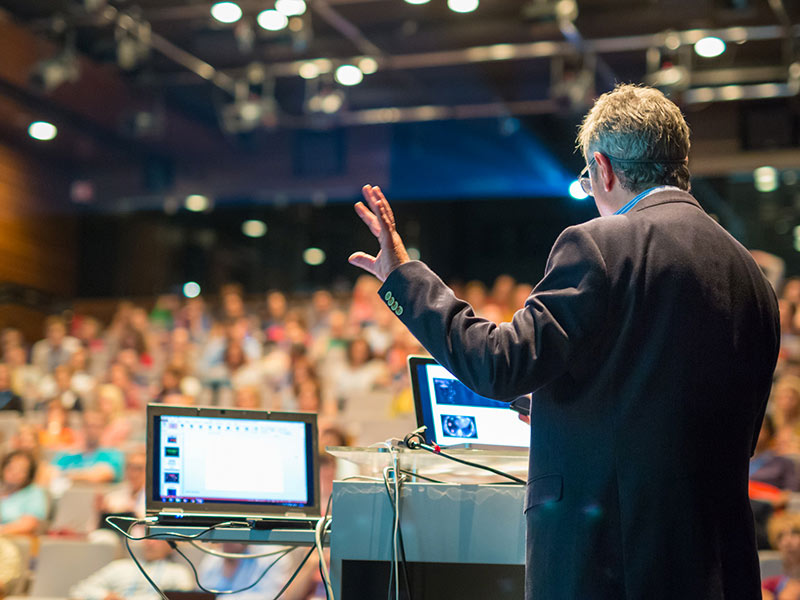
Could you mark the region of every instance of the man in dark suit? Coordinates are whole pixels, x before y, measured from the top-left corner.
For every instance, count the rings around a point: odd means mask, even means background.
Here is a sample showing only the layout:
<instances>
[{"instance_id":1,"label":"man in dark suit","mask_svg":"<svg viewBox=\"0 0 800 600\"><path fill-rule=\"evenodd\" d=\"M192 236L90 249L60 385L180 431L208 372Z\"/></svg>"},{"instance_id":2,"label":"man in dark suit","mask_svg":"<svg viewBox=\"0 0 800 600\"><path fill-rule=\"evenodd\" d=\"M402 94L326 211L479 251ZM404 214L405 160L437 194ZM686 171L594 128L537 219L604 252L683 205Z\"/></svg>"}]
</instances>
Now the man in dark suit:
<instances>
[{"instance_id":1,"label":"man in dark suit","mask_svg":"<svg viewBox=\"0 0 800 600\"><path fill-rule=\"evenodd\" d=\"M773 291L748 252L701 209L689 192L689 132L680 110L657 90L625 84L600 97L582 124L578 140L588 165L581 175L585 191L592 192L601 217L565 230L554 244L544 275L512 322L498 325L477 317L424 263L410 261L395 226L391 208L377 187L366 186L356 211L380 241L380 252L374 257L358 251L349 260L385 281L380 296L438 361L478 394L501 399L532 392L530 462L524 511L527 519L526 598L538 600L760 599L759 570L747 487L749 462L764 413L779 343L777 303Z\"/></svg>"}]
</instances>

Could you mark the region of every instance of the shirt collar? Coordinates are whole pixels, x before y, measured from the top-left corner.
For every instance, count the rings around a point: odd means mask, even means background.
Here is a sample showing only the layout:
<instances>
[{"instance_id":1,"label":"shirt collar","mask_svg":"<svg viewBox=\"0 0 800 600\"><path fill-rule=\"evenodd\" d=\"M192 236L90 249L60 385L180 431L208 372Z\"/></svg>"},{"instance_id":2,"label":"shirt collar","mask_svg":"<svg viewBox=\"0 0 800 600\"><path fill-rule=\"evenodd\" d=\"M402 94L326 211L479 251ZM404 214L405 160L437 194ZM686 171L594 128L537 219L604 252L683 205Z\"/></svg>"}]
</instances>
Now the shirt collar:
<instances>
[{"instance_id":1,"label":"shirt collar","mask_svg":"<svg viewBox=\"0 0 800 600\"><path fill-rule=\"evenodd\" d=\"M626 214L628 212L642 200L653 193L666 190L681 190L675 186L663 185L650 188L640 193L613 214L616 215Z\"/></svg>"}]
</instances>

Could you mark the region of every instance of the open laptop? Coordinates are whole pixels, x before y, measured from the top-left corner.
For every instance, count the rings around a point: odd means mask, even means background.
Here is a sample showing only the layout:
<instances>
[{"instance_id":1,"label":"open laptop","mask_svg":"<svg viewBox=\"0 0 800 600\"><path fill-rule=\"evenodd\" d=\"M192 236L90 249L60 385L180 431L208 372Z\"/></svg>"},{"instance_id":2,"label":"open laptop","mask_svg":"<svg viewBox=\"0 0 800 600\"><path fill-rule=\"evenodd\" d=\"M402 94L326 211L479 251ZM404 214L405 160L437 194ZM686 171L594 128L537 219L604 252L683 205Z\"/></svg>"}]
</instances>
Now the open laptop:
<instances>
[{"instance_id":1,"label":"open laptop","mask_svg":"<svg viewBox=\"0 0 800 600\"><path fill-rule=\"evenodd\" d=\"M509 403L483 397L470 390L453 375L431 357L409 356L408 361L418 426L426 426L425 436L428 442L437 444L442 447L459 447L483 449L527 449L530 444L530 427L519 419L518 414L509 408Z\"/></svg>"},{"instance_id":2,"label":"open laptop","mask_svg":"<svg viewBox=\"0 0 800 600\"><path fill-rule=\"evenodd\" d=\"M147 457L146 508L148 516L156 516L159 524L209 525L229 520L248 520L254 528L313 528L320 514L317 414L149 404L147 408Z\"/></svg>"}]
</instances>

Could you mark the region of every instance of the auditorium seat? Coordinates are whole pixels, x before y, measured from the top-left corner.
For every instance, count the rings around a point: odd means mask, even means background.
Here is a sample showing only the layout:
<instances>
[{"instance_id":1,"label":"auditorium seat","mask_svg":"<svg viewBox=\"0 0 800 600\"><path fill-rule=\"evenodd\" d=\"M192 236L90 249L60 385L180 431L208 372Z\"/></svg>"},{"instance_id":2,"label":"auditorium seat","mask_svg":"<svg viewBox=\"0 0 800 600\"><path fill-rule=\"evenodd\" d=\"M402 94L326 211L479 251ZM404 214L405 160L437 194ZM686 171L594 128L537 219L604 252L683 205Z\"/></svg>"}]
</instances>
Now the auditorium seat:
<instances>
[{"instance_id":1,"label":"auditorium seat","mask_svg":"<svg viewBox=\"0 0 800 600\"><path fill-rule=\"evenodd\" d=\"M759 558L761 577L762 580L771 577L782 574L782 561L780 553L774 550L762 550L758 552Z\"/></svg>"},{"instance_id":2,"label":"auditorium seat","mask_svg":"<svg viewBox=\"0 0 800 600\"><path fill-rule=\"evenodd\" d=\"M43 537L41 540L30 592L30 597L66 597L71 587L109 563L115 557L116 547L112 544Z\"/></svg>"}]
</instances>

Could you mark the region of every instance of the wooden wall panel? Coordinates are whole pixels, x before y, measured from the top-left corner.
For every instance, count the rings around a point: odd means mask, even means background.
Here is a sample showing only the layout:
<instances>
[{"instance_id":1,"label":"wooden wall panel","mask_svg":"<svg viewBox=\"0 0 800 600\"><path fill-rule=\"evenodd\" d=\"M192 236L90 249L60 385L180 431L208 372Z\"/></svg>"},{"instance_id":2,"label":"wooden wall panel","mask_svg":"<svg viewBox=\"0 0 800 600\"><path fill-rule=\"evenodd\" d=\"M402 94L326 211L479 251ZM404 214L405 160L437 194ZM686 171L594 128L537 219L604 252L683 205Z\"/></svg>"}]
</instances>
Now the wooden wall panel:
<instances>
[{"instance_id":1,"label":"wooden wall panel","mask_svg":"<svg viewBox=\"0 0 800 600\"><path fill-rule=\"evenodd\" d=\"M71 298L76 293L77 252L75 219L69 209L67 178L62 172L31 155L0 142L0 283L11 283L45 292L58 299ZM0 328L13 326L22 329L28 341L41 338L42 322L49 309L39 306L27 306L24 300L13 304L0 304Z\"/></svg>"}]
</instances>

